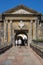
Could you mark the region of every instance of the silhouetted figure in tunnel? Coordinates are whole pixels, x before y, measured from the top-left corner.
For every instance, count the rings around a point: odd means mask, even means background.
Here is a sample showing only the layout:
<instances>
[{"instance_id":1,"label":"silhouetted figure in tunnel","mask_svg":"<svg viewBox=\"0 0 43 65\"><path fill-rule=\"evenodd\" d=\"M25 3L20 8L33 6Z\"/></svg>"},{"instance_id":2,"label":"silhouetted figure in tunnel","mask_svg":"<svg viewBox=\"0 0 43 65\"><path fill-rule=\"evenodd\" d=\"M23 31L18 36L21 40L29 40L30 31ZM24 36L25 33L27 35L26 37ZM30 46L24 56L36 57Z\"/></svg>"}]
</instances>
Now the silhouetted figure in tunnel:
<instances>
[{"instance_id":1,"label":"silhouetted figure in tunnel","mask_svg":"<svg viewBox=\"0 0 43 65\"><path fill-rule=\"evenodd\" d=\"M15 42L15 43L17 47L18 42L17 38Z\"/></svg>"},{"instance_id":2,"label":"silhouetted figure in tunnel","mask_svg":"<svg viewBox=\"0 0 43 65\"><path fill-rule=\"evenodd\" d=\"M20 38L18 41L19 47L21 47L22 41Z\"/></svg>"}]
</instances>

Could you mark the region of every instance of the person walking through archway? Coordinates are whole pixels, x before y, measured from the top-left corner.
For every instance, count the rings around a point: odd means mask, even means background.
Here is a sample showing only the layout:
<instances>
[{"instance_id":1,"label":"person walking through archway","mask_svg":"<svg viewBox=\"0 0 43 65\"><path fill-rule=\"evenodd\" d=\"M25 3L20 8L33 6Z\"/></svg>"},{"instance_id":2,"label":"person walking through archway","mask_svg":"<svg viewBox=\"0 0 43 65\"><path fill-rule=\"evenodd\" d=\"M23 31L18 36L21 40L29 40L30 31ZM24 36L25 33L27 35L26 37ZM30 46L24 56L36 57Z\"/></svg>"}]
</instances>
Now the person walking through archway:
<instances>
[{"instance_id":1,"label":"person walking through archway","mask_svg":"<svg viewBox=\"0 0 43 65\"><path fill-rule=\"evenodd\" d=\"M16 46L17 48L18 41L16 39L15 44L16 42Z\"/></svg>"},{"instance_id":2,"label":"person walking through archway","mask_svg":"<svg viewBox=\"0 0 43 65\"><path fill-rule=\"evenodd\" d=\"M20 39L19 38L18 43L20 48L21 48L22 40Z\"/></svg>"}]
</instances>

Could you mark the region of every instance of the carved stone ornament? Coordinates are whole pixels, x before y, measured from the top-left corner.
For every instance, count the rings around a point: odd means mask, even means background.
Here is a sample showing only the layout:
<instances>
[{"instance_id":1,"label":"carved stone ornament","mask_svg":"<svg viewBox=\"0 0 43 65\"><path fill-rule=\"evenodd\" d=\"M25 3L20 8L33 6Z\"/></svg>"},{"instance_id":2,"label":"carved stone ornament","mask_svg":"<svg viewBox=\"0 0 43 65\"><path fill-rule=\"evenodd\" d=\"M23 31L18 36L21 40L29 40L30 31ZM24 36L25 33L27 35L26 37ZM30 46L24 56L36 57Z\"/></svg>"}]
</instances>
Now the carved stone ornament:
<instances>
[{"instance_id":1,"label":"carved stone ornament","mask_svg":"<svg viewBox=\"0 0 43 65\"><path fill-rule=\"evenodd\" d=\"M21 20L19 24L19 27L22 29L24 26L24 24L22 20Z\"/></svg>"}]
</instances>

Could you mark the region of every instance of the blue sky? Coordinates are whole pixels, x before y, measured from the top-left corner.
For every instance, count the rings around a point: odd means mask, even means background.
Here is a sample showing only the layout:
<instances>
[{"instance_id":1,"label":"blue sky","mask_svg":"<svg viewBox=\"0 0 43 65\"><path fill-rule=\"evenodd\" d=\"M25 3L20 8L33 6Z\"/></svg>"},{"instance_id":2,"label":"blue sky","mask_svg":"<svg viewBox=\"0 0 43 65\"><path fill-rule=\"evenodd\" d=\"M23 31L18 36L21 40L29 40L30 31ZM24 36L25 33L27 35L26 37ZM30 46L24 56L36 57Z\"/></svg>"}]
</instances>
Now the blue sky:
<instances>
[{"instance_id":1,"label":"blue sky","mask_svg":"<svg viewBox=\"0 0 43 65\"><path fill-rule=\"evenodd\" d=\"M2 13L3 12L16 6L22 4L28 7L33 9L34 10L39 11L37 12L43 13L43 0L0 0L0 13Z\"/></svg>"}]
</instances>

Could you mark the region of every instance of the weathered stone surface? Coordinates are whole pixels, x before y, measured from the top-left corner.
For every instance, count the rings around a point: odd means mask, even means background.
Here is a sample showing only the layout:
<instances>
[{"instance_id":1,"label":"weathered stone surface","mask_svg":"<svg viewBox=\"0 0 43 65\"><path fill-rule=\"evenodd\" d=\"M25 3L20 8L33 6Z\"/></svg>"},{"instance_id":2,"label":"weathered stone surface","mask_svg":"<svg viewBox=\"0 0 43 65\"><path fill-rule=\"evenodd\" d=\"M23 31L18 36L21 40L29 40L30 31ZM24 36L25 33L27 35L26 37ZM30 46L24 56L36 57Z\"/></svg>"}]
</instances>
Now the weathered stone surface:
<instances>
[{"instance_id":1,"label":"weathered stone surface","mask_svg":"<svg viewBox=\"0 0 43 65\"><path fill-rule=\"evenodd\" d=\"M0 65L12 65L12 60L6 60Z\"/></svg>"},{"instance_id":2,"label":"weathered stone surface","mask_svg":"<svg viewBox=\"0 0 43 65\"><path fill-rule=\"evenodd\" d=\"M5 54L0 55L0 65L43 65L43 59L40 58L28 45L28 47L24 47L24 46L20 48L18 47L14 47L14 46L9 50L4 53Z\"/></svg>"},{"instance_id":3,"label":"weathered stone surface","mask_svg":"<svg viewBox=\"0 0 43 65\"><path fill-rule=\"evenodd\" d=\"M15 7L14 10L12 10L8 12L3 13L3 15L0 15L0 20L2 18L2 21L0 21L1 22L0 25L1 25L1 23L3 24L4 23L3 29L4 28L4 31L3 34L4 34L4 37L2 37L2 41L4 43L8 42L8 43L14 43L15 42L15 35L17 32L15 32L15 30L28 30L28 33L26 33L28 37L28 45L29 45L29 43L31 43L33 39L36 39L39 38L39 39L42 39L43 38L43 33L42 30L40 30L40 24L39 24L39 21L41 22L40 20L40 17L41 17L41 20L42 18L41 16L40 13L37 12L32 10L30 8L29 9L26 7L25 6L19 6L19 7L17 7L17 9ZM22 21L24 23L24 26L21 29L19 24L20 24L20 21ZM21 8L18 8L21 7ZM7 21L7 24L6 21ZM22 25L22 22L21 25ZM41 29L42 29L42 26ZM33 22L31 23L31 22ZM15 10L16 9L16 10ZM40 16L39 15L40 15ZM43 21L43 20L42 21Z\"/></svg>"}]
</instances>

